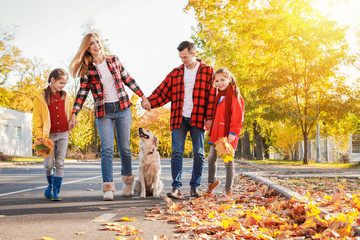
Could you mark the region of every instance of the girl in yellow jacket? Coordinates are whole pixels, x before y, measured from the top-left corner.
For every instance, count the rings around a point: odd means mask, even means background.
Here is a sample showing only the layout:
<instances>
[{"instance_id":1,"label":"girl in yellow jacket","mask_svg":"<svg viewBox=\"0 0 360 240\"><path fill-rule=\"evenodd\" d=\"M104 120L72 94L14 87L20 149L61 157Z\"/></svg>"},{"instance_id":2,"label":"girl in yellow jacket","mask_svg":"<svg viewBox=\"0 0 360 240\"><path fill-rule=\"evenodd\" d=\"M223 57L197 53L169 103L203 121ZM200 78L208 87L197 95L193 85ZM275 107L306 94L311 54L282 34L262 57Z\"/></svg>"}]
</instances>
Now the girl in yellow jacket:
<instances>
[{"instance_id":1,"label":"girl in yellow jacket","mask_svg":"<svg viewBox=\"0 0 360 240\"><path fill-rule=\"evenodd\" d=\"M37 96L33 100L34 107L33 112L33 132L35 139L41 142L46 139L51 139L54 144L54 151L52 151L51 155L44 159L44 167L46 171L47 180L49 184L44 193L45 198L55 200L61 200L59 194L64 173L64 163L68 144L69 132L69 125L68 123L71 115L71 111L69 99L66 93L63 89L68 81L68 75L66 71L60 68L56 68L50 74L48 80L48 87Z\"/></svg>"}]
</instances>

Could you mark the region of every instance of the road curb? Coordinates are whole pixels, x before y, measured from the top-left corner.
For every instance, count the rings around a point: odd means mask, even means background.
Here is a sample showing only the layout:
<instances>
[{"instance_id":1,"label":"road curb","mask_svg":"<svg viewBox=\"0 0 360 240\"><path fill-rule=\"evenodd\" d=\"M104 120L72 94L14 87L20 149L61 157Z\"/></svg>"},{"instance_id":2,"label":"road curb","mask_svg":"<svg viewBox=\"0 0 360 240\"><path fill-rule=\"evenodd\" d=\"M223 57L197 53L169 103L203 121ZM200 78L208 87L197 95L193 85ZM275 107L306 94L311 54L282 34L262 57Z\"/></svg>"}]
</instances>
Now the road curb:
<instances>
[{"instance_id":1,"label":"road curb","mask_svg":"<svg viewBox=\"0 0 360 240\"><path fill-rule=\"evenodd\" d=\"M273 189L278 193L283 195L284 196L288 199L290 199L293 197L294 197L299 200L303 200L305 201L308 199L298 193L284 187L268 179L257 175L252 173L240 173L243 175L247 176L251 178L257 182L261 182Z\"/></svg>"}]
</instances>

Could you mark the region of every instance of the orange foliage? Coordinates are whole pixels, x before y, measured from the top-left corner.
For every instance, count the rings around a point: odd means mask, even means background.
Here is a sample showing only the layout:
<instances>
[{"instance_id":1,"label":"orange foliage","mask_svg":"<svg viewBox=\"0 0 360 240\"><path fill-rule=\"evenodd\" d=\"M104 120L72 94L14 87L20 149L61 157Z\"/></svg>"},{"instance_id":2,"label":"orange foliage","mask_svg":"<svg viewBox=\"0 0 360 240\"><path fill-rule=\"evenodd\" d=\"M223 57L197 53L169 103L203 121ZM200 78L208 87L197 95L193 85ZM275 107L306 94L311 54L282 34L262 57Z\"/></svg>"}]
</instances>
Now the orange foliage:
<instances>
[{"instance_id":1,"label":"orange foliage","mask_svg":"<svg viewBox=\"0 0 360 240\"><path fill-rule=\"evenodd\" d=\"M35 155L37 156L41 156L45 158L49 157L52 153L53 149L53 141L49 139L43 139L41 142L36 140L32 146L32 147L35 151Z\"/></svg>"}]
</instances>

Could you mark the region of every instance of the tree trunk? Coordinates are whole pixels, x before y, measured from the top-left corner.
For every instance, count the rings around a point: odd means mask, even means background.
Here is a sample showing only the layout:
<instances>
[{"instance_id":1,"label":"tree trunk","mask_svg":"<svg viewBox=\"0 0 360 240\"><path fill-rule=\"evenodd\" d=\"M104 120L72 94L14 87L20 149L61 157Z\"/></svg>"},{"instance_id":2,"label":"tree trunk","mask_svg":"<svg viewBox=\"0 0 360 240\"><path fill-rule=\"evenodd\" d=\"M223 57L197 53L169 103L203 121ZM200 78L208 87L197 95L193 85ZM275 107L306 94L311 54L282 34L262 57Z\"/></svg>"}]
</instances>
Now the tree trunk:
<instances>
[{"instance_id":1,"label":"tree trunk","mask_svg":"<svg viewBox=\"0 0 360 240\"><path fill-rule=\"evenodd\" d=\"M250 139L248 131L245 131L244 133L243 142L242 140L243 144L242 158L249 160L251 160L252 159L250 145Z\"/></svg>"},{"instance_id":2,"label":"tree trunk","mask_svg":"<svg viewBox=\"0 0 360 240\"><path fill-rule=\"evenodd\" d=\"M304 153L303 164L308 164L308 135L306 132L303 134L304 138Z\"/></svg>"},{"instance_id":3,"label":"tree trunk","mask_svg":"<svg viewBox=\"0 0 360 240\"><path fill-rule=\"evenodd\" d=\"M258 131L259 127L259 126L256 121L255 121L253 125L254 134L255 142L256 140L255 151L256 159L259 160L263 160L264 146L263 138L260 134L260 131Z\"/></svg>"},{"instance_id":4,"label":"tree trunk","mask_svg":"<svg viewBox=\"0 0 360 240\"><path fill-rule=\"evenodd\" d=\"M242 155L242 141L240 138L239 140L236 151L235 158L240 159Z\"/></svg>"}]
</instances>

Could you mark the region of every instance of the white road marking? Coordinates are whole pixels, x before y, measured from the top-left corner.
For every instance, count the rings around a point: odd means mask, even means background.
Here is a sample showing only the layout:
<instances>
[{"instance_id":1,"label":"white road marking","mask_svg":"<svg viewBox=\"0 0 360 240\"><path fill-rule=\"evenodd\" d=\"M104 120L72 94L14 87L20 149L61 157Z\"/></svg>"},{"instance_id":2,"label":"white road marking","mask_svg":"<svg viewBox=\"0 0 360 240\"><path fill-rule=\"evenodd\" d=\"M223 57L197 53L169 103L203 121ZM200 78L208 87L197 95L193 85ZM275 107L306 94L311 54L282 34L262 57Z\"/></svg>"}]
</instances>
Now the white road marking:
<instances>
[{"instance_id":1,"label":"white road marking","mask_svg":"<svg viewBox=\"0 0 360 240\"><path fill-rule=\"evenodd\" d=\"M7 193L0 194L0 197L10 195L16 194L24 192L32 191L34 190L43 189L47 188L47 184L46 186L42 186L28 189L21 190ZM76 180L68 182L62 183L62 185L70 184L78 182L86 181L92 179L99 178L102 176L101 175L97 176L83 179Z\"/></svg>"},{"instance_id":2,"label":"white road marking","mask_svg":"<svg viewBox=\"0 0 360 240\"><path fill-rule=\"evenodd\" d=\"M103 214L98 217L92 220L95 222L107 222L112 219L112 218L116 216L116 214Z\"/></svg>"}]
</instances>

